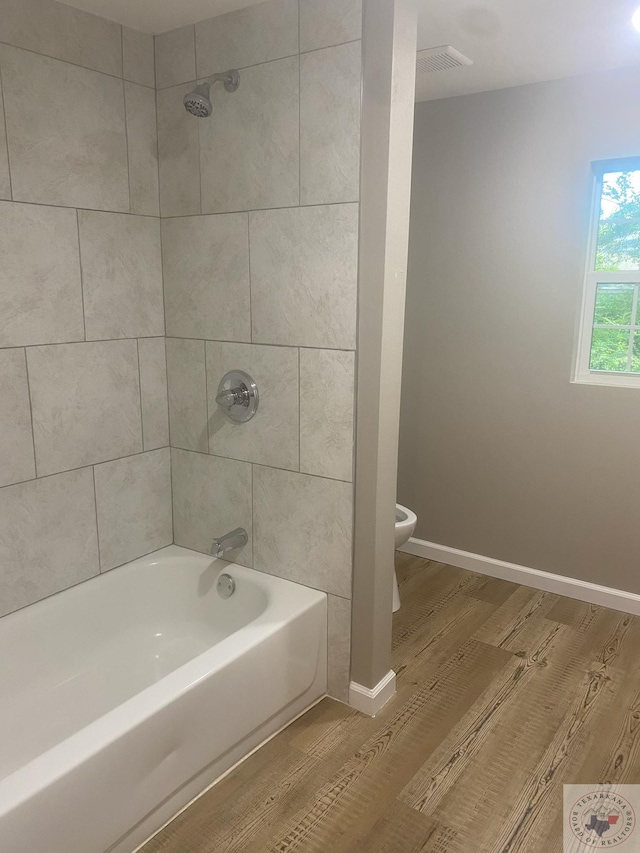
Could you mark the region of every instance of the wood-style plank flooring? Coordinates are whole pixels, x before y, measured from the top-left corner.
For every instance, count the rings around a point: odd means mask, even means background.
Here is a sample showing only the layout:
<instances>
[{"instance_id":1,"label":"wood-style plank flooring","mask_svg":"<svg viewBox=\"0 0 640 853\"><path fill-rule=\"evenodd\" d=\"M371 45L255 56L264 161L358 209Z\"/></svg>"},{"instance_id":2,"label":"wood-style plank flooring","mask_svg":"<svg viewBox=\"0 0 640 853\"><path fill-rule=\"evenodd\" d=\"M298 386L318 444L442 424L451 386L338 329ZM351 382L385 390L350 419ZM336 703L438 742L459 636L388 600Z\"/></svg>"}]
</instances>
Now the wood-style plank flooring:
<instances>
[{"instance_id":1,"label":"wood-style plank flooring","mask_svg":"<svg viewBox=\"0 0 640 853\"><path fill-rule=\"evenodd\" d=\"M403 606L394 619L393 665L397 673L397 694L374 720L329 699L322 701L218 784L149 842L141 853L457 853L562 853L562 783L640 783L640 617L635 617L398 553L397 566Z\"/></svg>"}]
</instances>

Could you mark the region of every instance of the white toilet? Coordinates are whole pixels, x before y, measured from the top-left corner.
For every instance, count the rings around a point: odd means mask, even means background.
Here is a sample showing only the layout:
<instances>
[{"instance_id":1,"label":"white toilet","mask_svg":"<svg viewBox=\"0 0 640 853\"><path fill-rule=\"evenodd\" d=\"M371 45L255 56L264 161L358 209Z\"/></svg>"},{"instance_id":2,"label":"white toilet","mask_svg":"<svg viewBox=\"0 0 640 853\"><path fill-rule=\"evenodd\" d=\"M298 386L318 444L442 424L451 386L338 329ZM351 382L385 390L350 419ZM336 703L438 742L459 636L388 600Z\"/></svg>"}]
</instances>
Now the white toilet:
<instances>
[{"instance_id":1,"label":"white toilet","mask_svg":"<svg viewBox=\"0 0 640 853\"><path fill-rule=\"evenodd\" d=\"M396 550L406 543L413 534L417 523L417 516L409 509L397 503L396 508L395 537L395 548ZM395 571L394 573L393 612L399 610L401 604L399 595L397 579Z\"/></svg>"}]
</instances>

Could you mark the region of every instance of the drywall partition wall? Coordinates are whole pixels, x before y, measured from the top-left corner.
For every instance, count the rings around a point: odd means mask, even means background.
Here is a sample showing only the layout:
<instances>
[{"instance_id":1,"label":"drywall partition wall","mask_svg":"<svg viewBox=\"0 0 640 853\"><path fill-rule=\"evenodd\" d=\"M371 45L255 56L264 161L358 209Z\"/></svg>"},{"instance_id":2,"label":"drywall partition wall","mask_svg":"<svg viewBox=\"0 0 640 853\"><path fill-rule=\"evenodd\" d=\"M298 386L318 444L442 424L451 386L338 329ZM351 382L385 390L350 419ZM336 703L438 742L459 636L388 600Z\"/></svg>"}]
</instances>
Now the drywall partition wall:
<instances>
[{"instance_id":1,"label":"drywall partition wall","mask_svg":"<svg viewBox=\"0 0 640 853\"><path fill-rule=\"evenodd\" d=\"M401 367L409 217L417 16L415 0L370 0L365 4L364 25L361 200L358 362L357 437L352 682L369 691L384 683L390 672L392 584Z\"/></svg>"},{"instance_id":2,"label":"drywall partition wall","mask_svg":"<svg viewBox=\"0 0 640 853\"><path fill-rule=\"evenodd\" d=\"M327 592L329 596L329 692L342 700L348 697L352 567L354 365L356 336L359 193L361 43L361 6L359 0L273 0L156 37L160 174L175 543L207 552L213 538L242 525L250 534L250 543L231 559ZM214 402L220 379L231 368L245 369L259 385L260 405L256 418L242 426L229 424ZM240 69L240 87L231 95L219 84L212 88L213 117L199 120L185 112L182 100L196 80L233 68Z\"/></svg>"},{"instance_id":3,"label":"drywall partition wall","mask_svg":"<svg viewBox=\"0 0 640 853\"><path fill-rule=\"evenodd\" d=\"M640 99L640 69L629 69L417 105L400 453L399 499L418 513L418 538L512 563L638 593L636 510L640 502L637 425L640 414L640 393L635 389L570 384L572 356L586 250L592 161L640 154L640 115L628 106Z\"/></svg>"},{"instance_id":4,"label":"drywall partition wall","mask_svg":"<svg viewBox=\"0 0 640 853\"><path fill-rule=\"evenodd\" d=\"M172 542L172 533L155 105L152 38L50 0L0 1L0 340L0 616Z\"/></svg>"}]
</instances>

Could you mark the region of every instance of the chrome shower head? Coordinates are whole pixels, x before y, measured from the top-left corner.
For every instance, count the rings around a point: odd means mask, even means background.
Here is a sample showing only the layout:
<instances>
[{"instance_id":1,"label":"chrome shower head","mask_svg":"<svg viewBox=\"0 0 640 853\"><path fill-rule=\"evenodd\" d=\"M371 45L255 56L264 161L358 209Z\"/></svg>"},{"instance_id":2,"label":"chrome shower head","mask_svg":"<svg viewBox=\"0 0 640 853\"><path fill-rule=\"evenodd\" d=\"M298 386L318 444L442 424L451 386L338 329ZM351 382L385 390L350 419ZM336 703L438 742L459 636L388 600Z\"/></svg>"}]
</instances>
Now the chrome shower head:
<instances>
[{"instance_id":1,"label":"chrome shower head","mask_svg":"<svg viewBox=\"0 0 640 853\"><path fill-rule=\"evenodd\" d=\"M194 90L185 95L183 100L185 108L188 112L197 117L210 117L213 111L213 107L210 98L210 83L206 83L196 86Z\"/></svg>"},{"instance_id":2,"label":"chrome shower head","mask_svg":"<svg viewBox=\"0 0 640 853\"><path fill-rule=\"evenodd\" d=\"M213 75L208 81L197 86L190 92L184 96L183 102L186 110L193 115L197 117L210 117L213 111L213 107L210 97L210 90L212 84L219 81L223 83L226 91L231 93L236 91L239 86L240 80L239 74L237 70L230 70L230 71Z\"/></svg>"}]
</instances>

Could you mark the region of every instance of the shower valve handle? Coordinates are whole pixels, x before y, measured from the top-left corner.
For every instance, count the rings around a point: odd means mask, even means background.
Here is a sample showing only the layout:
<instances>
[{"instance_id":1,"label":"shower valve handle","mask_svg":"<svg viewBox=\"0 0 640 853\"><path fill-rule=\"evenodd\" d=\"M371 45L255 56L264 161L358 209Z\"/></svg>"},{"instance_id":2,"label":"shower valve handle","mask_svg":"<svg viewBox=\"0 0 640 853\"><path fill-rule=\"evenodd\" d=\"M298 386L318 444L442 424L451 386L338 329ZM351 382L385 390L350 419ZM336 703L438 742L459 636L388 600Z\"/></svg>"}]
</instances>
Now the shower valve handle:
<instances>
[{"instance_id":1,"label":"shower valve handle","mask_svg":"<svg viewBox=\"0 0 640 853\"><path fill-rule=\"evenodd\" d=\"M237 370L227 372L220 382L216 396L216 402L220 407L226 418L235 423L243 423L251 419L255 414L258 408L259 400L258 390L256 384L250 376L243 371Z\"/></svg>"}]
</instances>

